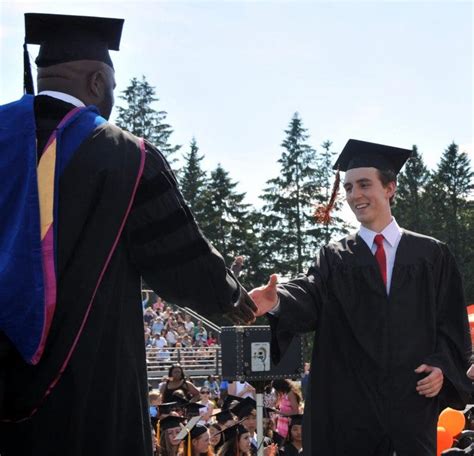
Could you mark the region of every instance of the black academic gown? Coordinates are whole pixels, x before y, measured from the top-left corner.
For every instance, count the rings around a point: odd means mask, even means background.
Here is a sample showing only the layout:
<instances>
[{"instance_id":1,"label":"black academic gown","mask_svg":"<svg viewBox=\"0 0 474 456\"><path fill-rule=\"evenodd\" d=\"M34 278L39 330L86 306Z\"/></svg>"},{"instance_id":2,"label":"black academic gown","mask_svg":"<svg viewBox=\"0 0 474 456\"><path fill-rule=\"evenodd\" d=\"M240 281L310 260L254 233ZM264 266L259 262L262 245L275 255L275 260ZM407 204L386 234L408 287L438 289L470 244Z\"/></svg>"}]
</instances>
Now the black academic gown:
<instances>
[{"instance_id":1,"label":"black academic gown","mask_svg":"<svg viewBox=\"0 0 474 456\"><path fill-rule=\"evenodd\" d=\"M239 296L239 285L226 271L224 261L201 234L176 185L175 177L161 154L148 143L144 170L127 221L125 216L132 199L140 161L139 143L135 137L107 123L97 128L80 147L66 168L60 180L58 221L58 296L56 309L43 357L37 366L26 365L14 351L7 365L6 394L6 418L21 421L0 423L0 455L8 456L152 456L152 451L141 295L141 276L163 298L177 304L190 306L206 315L227 312ZM73 106L45 96L36 98L35 105L39 144L44 144L51 130ZM115 241L117 245L93 299L93 294ZM117 235L124 221L125 226L121 236Z\"/></svg>"},{"instance_id":2,"label":"black academic gown","mask_svg":"<svg viewBox=\"0 0 474 456\"><path fill-rule=\"evenodd\" d=\"M305 277L299 278L279 287L281 306L278 316L269 316L273 337L272 350L273 359L277 361L295 333L315 331L310 378L303 425L303 447L306 454L332 456L359 455L370 456L387 455L395 449L398 456L433 456L436 452L436 425L440 403L462 409L471 387L465 374L471 349L468 324L461 278L452 255L444 243L404 230L397 251L390 291L388 297L375 259L366 243L356 234L322 248L316 262ZM440 367L445 375L442 394L434 399L421 396L416 392L416 384L423 376L413 372L422 363Z\"/></svg>"}]
</instances>

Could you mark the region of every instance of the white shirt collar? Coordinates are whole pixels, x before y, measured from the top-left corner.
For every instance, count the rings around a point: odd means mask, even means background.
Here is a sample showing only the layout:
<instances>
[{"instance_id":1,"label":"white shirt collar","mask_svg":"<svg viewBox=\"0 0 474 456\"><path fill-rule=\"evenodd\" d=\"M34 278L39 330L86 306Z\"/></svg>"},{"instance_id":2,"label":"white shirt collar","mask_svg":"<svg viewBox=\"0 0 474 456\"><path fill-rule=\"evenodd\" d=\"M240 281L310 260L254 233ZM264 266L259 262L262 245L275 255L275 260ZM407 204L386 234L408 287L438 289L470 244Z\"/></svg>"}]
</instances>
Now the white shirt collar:
<instances>
[{"instance_id":1,"label":"white shirt collar","mask_svg":"<svg viewBox=\"0 0 474 456\"><path fill-rule=\"evenodd\" d=\"M402 233L401 229L393 217L391 223L386 226L381 232L387 242L393 247ZM379 234L361 225L359 232L360 237L364 240L369 247L373 246L375 236Z\"/></svg>"},{"instance_id":2,"label":"white shirt collar","mask_svg":"<svg viewBox=\"0 0 474 456\"><path fill-rule=\"evenodd\" d=\"M39 95L43 95L58 99L71 104L77 107L85 107L85 105L82 101L75 97L71 95L62 92L54 91L42 91L37 94Z\"/></svg>"}]
</instances>

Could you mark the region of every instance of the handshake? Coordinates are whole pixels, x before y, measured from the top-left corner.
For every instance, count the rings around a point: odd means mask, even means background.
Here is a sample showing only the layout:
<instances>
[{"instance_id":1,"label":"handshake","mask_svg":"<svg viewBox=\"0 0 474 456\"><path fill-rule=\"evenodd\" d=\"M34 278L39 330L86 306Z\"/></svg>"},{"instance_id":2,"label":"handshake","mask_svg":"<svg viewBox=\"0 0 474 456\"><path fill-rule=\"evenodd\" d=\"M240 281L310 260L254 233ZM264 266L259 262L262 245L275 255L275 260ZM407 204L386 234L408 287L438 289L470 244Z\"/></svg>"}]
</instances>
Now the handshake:
<instances>
[{"instance_id":1,"label":"handshake","mask_svg":"<svg viewBox=\"0 0 474 456\"><path fill-rule=\"evenodd\" d=\"M278 297L277 290L278 278L276 274L272 274L267 284L263 286L255 288L248 293L242 286L240 289L240 296L238 301L232 311L228 312L226 316L232 320L236 324L250 324L254 322L256 318L272 310L278 303ZM242 256L237 256L231 268L235 276L238 277L242 269L244 260Z\"/></svg>"}]
</instances>

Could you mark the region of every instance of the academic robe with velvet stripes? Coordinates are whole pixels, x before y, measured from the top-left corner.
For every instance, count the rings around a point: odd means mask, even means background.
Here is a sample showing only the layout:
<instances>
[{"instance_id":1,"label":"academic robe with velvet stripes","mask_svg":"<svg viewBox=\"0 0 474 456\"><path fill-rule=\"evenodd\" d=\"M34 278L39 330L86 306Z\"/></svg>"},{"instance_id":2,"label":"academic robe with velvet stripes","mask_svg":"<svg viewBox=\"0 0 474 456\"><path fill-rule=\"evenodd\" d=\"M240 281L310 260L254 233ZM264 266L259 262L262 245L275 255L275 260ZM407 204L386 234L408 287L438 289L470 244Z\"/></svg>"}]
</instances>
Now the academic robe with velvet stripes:
<instances>
[{"instance_id":1,"label":"academic robe with velvet stripes","mask_svg":"<svg viewBox=\"0 0 474 456\"><path fill-rule=\"evenodd\" d=\"M434 456L436 452L436 426L440 405L463 409L472 387L466 376L471 347L461 276L447 246L435 239L403 230L396 256L390 290L388 296L374 255L359 235L352 235L322 248L316 261L306 275L279 286L280 310L276 315L268 315L272 330L272 357L277 362L295 333L315 331L310 378L308 384L303 425L303 448L305 454L331 456L391 456L395 449L397 456ZM418 394L415 383L425 376L413 371L423 363L442 368L444 381L440 396L427 398Z\"/></svg>"},{"instance_id":2,"label":"academic robe with velvet stripes","mask_svg":"<svg viewBox=\"0 0 474 456\"><path fill-rule=\"evenodd\" d=\"M223 259L201 234L177 187L175 178L163 156L151 144L146 144L146 156L142 178L137 182L140 155L139 142L135 137L106 122L81 144L60 179L58 220L57 255L58 294L56 309L42 359L37 366L27 365L13 349L6 367L5 415L0 425L0 455L5 456L152 456L152 451L141 295L141 277L163 298L180 305L187 305L206 315L226 313L239 297L239 285L227 272ZM38 146L40 151L52 130L73 106L50 97L38 96L35 100ZM121 235L117 237L131 203L131 209ZM116 246L106 269L104 265L115 242ZM102 274L95 298L91 298Z\"/></svg>"}]
</instances>

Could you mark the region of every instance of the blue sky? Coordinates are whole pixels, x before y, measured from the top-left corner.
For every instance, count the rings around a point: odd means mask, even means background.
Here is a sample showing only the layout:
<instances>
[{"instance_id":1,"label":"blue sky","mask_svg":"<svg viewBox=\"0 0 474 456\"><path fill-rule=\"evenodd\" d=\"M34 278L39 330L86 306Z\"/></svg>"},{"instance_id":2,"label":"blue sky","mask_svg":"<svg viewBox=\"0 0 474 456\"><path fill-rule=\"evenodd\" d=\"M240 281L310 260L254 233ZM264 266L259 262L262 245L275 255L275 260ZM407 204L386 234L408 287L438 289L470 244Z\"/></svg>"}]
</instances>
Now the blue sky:
<instances>
[{"instance_id":1,"label":"blue sky","mask_svg":"<svg viewBox=\"0 0 474 456\"><path fill-rule=\"evenodd\" d=\"M120 52L112 53L117 75L117 94L126 87L132 77L144 75L156 87L160 102L157 107L168 112L168 119L175 131L170 139L186 151L193 135L206 157L204 167L211 170L220 162L240 184L239 189L247 192L247 202L257 203L266 180L276 176L284 132L294 112L299 112L310 135L310 143L319 150L322 141L333 140L333 151L340 151L349 137L409 148L416 143L430 168L435 166L443 150L453 140L469 153L473 164L473 7L471 2L407 2L312 1L218 2L197 1L187 2L90 2L21 2L0 0L0 104L22 96L22 68L23 14L29 12L94 15L126 18ZM37 47L30 46L31 57L36 57Z\"/></svg>"}]
</instances>

